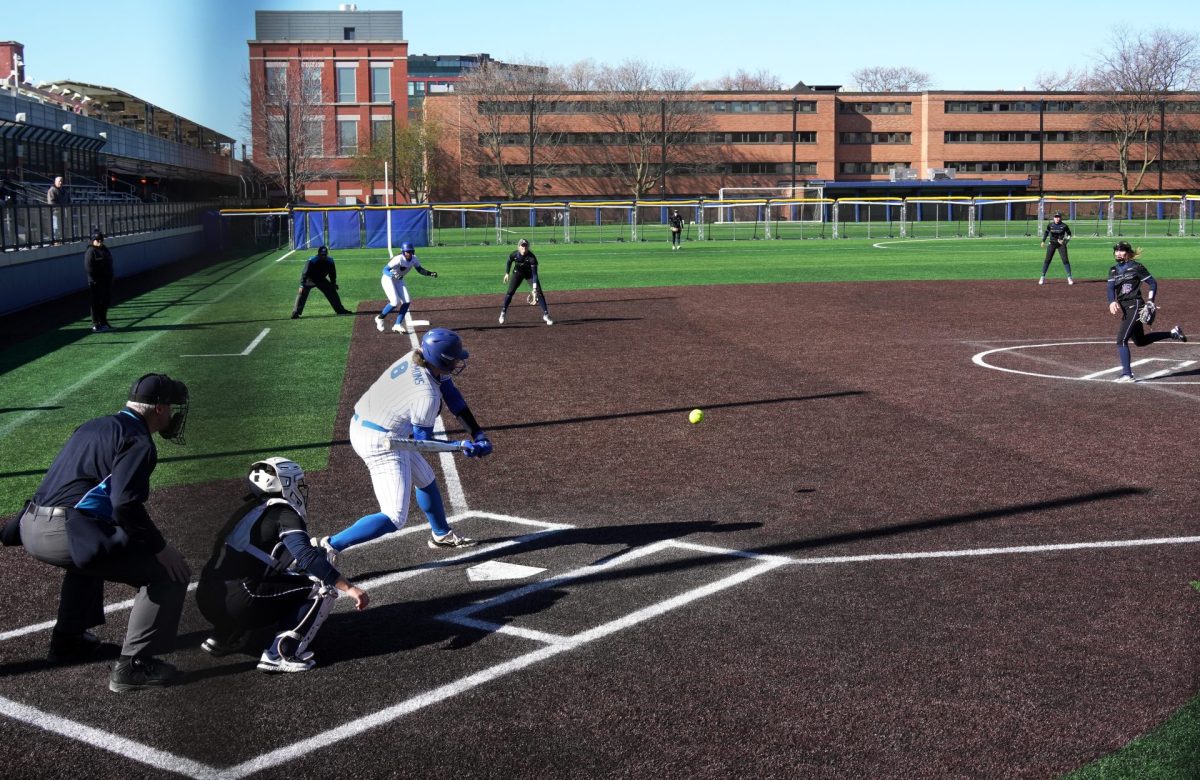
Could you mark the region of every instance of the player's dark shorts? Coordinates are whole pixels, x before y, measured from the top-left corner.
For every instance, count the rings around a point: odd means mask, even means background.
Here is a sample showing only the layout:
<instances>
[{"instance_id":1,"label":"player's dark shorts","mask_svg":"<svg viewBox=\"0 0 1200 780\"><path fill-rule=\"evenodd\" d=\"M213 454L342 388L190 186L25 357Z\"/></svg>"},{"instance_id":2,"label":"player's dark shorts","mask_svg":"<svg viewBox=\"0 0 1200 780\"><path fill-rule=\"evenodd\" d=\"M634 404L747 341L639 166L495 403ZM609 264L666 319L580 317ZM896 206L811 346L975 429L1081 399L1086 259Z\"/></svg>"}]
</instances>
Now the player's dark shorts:
<instances>
[{"instance_id":1,"label":"player's dark shorts","mask_svg":"<svg viewBox=\"0 0 1200 780\"><path fill-rule=\"evenodd\" d=\"M306 576L287 574L263 580L224 580L207 568L202 574L196 596L202 615L218 628L256 629L273 625L282 619L296 614L297 610L311 598L313 582Z\"/></svg>"},{"instance_id":2,"label":"player's dark shorts","mask_svg":"<svg viewBox=\"0 0 1200 780\"><path fill-rule=\"evenodd\" d=\"M1120 301L1122 312L1122 319L1118 328L1116 342L1118 346L1125 344L1130 338L1138 346L1144 346L1152 342L1145 335L1143 325L1137 316L1144 305L1141 300L1136 299L1129 301Z\"/></svg>"},{"instance_id":3,"label":"player's dark shorts","mask_svg":"<svg viewBox=\"0 0 1200 780\"><path fill-rule=\"evenodd\" d=\"M523 271L515 266L509 276L509 281L507 294L512 296L523 281L530 280L532 285L532 271Z\"/></svg>"}]
</instances>

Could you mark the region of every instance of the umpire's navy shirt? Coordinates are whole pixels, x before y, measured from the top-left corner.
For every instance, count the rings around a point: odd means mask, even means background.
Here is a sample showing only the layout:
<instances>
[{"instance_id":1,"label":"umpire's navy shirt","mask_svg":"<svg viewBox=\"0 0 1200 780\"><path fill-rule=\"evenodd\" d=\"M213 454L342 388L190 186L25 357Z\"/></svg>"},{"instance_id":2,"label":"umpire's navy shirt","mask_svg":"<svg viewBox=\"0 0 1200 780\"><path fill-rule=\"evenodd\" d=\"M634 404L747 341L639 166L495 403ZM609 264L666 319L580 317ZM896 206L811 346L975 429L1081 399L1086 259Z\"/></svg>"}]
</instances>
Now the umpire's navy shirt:
<instances>
[{"instance_id":1,"label":"umpire's navy shirt","mask_svg":"<svg viewBox=\"0 0 1200 780\"><path fill-rule=\"evenodd\" d=\"M68 508L67 531L72 557L77 565L83 566L101 553L123 545L126 540L156 554L166 546L165 540L143 506L149 495L151 474L157 464L157 451L145 420L133 410L124 409L117 414L93 419L79 426L55 459L32 499L38 506L59 506Z\"/></svg>"}]
</instances>

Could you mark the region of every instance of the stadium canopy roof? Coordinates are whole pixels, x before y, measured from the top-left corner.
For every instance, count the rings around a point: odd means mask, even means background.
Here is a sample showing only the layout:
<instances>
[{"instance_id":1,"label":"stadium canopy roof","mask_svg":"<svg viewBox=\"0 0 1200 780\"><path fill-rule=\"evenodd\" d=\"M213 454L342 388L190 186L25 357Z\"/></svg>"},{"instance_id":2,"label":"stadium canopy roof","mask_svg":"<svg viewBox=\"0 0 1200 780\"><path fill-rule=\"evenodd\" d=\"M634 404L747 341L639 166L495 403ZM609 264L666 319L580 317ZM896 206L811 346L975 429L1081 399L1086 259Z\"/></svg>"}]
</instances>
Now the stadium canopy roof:
<instances>
[{"instance_id":1,"label":"stadium canopy roof","mask_svg":"<svg viewBox=\"0 0 1200 780\"><path fill-rule=\"evenodd\" d=\"M117 88L67 79L50 82L56 85L88 98L87 114L111 123L198 148L212 149L224 145L234 145L236 139L187 119L177 114Z\"/></svg>"}]
</instances>

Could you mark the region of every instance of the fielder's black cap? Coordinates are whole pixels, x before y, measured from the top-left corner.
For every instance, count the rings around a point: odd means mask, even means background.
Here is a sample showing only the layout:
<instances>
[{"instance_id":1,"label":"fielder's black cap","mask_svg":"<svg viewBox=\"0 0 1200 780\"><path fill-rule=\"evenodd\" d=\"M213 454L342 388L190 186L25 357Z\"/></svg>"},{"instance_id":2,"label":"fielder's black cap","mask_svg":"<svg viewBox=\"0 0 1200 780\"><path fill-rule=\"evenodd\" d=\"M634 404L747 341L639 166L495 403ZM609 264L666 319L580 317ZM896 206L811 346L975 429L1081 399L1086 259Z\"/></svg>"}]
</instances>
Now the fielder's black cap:
<instances>
[{"instance_id":1,"label":"fielder's black cap","mask_svg":"<svg viewBox=\"0 0 1200 780\"><path fill-rule=\"evenodd\" d=\"M186 385L182 382L175 380L164 374L146 374L135 381L130 390L129 401L152 404L184 404L188 402L188 390Z\"/></svg>"},{"instance_id":2,"label":"fielder's black cap","mask_svg":"<svg viewBox=\"0 0 1200 780\"><path fill-rule=\"evenodd\" d=\"M523 238L519 240L518 245L527 247L529 246L529 242L527 239Z\"/></svg>"},{"instance_id":3,"label":"fielder's black cap","mask_svg":"<svg viewBox=\"0 0 1200 780\"><path fill-rule=\"evenodd\" d=\"M1134 250L1132 246L1129 242L1125 241L1121 241L1114 245L1113 252L1122 251L1132 254Z\"/></svg>"},{"instance_id":4,"label":"fielder's black cap","mask_svg":"<svg viewBox=\"0 0 1200 780\"><path fill-rule=\"evenodd\" d=\"M98 240L103 241L105 237L101 230L97 229L93 229L93 230L89 240L96 241Z\"/></svg>"},{"instance_id":5,"label":"fielder's black cap","mask_svg":"<svg viewBox=\"0 0 1200 780\"><path fill-rule=\"evenodd\" d=\"M1053 217L1057 217L1061 218L1061 212L1055 212L1053 215Z\"/></svg>"},{"instance_id":6,"label":"fielder's black cap","mask_svg":"<svg viewBox=\"0 0 1200 780\"><path fill-rule=\"evenodd\" d=\"M317 251L318 255L328 255L328 248L324 245L319 246Z\"/></svg>"}]
</instances>

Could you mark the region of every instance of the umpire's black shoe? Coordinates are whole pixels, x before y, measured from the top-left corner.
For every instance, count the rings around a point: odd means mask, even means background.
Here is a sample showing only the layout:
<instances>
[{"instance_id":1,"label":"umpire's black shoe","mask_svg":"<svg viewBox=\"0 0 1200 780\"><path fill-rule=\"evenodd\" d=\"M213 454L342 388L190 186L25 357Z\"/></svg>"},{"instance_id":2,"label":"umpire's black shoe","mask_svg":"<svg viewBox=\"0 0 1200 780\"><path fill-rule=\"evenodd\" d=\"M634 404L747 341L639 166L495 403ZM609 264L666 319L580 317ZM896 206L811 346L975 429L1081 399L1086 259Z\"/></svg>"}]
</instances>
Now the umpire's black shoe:
<instances>
[{"instance_id":1,"label":"umpire's black shoe","mask_svg":"<svg viewBox=\"0 0 1200 780\"><path fill-rule=\"evenodd\" d=\"M87 630L77 634L62 633L56 630L52 634L47 658L51 663L62 664L83 662L94 656L101 646L102 642L94 632Z\"/></svg>"},{"instance_id":2,"label":"umpire's black shoe","mask_svg":"<svg viewBox=\"0 0 1200 780\"><path fill-rule=\"evenodd\" d=\"M116 692L130 692L153 687L161 687L170 685L182 675L175 666L159 659L147 656L143 657L139 656L129 657L122 656L110 674L109 690Z\"/></svg>"}]
</instances>

